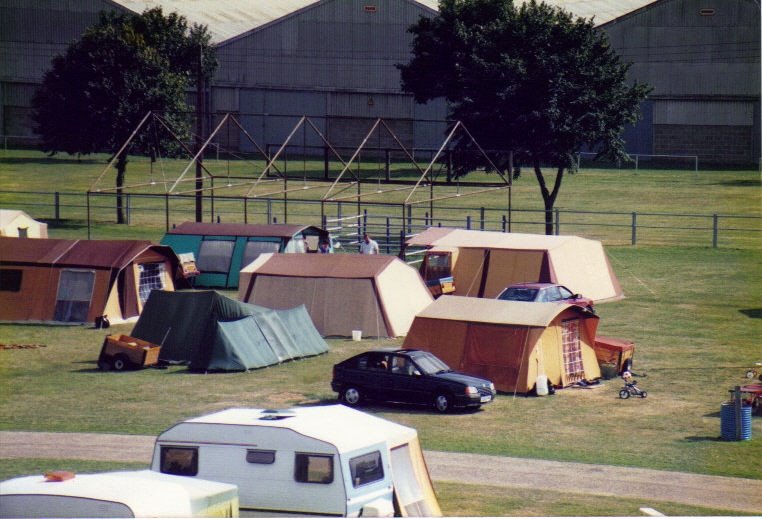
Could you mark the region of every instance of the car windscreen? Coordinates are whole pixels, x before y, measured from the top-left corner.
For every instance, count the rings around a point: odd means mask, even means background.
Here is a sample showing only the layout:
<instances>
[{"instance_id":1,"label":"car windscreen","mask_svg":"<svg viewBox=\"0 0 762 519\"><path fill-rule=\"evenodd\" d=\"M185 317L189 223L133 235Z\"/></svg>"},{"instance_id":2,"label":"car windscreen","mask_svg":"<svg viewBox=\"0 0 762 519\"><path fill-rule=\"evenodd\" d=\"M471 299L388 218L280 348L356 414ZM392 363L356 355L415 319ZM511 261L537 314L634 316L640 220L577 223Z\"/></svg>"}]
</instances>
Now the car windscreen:
<instances>
[{"instance_id":1,"label":"car windscreen","mask_svg":"<svg viewBox=\"0 0 762 519\"><path fill-rule=\"evenodd\" d=\"M451 371L448 365L438 358L430 354L422 354L415 357L414 361L421 372L427 375L431 375L443 372Z\"/></svg>"},{"instance_id":2,"label":"car windscreen","mask_svg":"<svg viewBox=\"0 0 762 519\"><path fill-rule=\"evenodd\" d=\"M538 290L536 289L517 287L512 287L503 291L498 297L498 298L502 300L521 301L534 301L536 297Z\"/></svg>"}]
</instances>

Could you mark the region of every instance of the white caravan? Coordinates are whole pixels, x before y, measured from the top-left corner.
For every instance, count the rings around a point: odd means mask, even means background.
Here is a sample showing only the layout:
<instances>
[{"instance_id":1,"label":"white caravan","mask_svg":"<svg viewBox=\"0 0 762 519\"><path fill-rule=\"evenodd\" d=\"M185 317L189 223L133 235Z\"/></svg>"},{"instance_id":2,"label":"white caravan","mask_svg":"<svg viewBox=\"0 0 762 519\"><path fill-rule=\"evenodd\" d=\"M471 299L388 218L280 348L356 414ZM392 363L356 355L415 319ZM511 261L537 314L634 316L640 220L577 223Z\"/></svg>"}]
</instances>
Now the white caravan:
<instances>
[{"instance_id":1,"label":"white caravan","mask_svg":"<svg viewBox=\"0 0 762 519\"><path fill-rule=\"evenodd\" d=\"M0 517L27 518L140 517L144 518L155 517L239 517L237 489L235 485L168 475L149 470L70 475L63 478L52 478L41 475L20 477L0 482Z\"/></svg>"},{"instance_id":2,"label":"white caravan","mask_svg":"<svg viewBox=\"0 0 762 519\"><path fill-rule=\"evenodd\" d=\"M435 496L415 430L341 405L275 410L234 408L187 420L171 427L156 439L151 469L164 473L196 477L238 485L241 509L272 515L276 513L351 516L440 516L441 512Z\"/></svg>"}]
</instances>

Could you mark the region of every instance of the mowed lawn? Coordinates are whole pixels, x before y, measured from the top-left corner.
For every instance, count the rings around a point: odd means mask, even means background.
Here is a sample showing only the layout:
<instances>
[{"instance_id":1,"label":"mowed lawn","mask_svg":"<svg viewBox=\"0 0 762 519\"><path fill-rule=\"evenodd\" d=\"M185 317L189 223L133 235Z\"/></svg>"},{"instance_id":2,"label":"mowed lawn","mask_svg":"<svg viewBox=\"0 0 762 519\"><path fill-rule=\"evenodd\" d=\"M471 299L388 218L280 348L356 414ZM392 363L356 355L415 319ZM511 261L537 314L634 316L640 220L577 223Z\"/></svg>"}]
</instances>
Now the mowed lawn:
<instances>
[{"instance_id":1,"label":"mowed lawn","mask_svg":"<svg viewBox=\"0 0 762 519\"><path fill-rule=\"evenodd\" d=\"M747 241L753 246L712 248L675 242L657 246L606 244L611 263L627 297L621 301L599 305L600 334L630 339L636 343L634 372L649 398L620 401L618 380L610 380L593 389L569 388L543 398L504 394L478 413L439 415L430 411L400 407L367 406L368 411L418 429L424 449L467 452L642 467L762 479L762 419L754 418L751 442L721 442L719 410L733 386L744 383L745 369L762 360L762 247L759 233ZM128 433L155 435L181 419L232 406L281 407L335 403L329 384L332 365L366 348L401 344L400 339L329 340L330 351L324 355L246 373L194 374L180 366L123 373L100 372L95 363L105 333L90 326L49 326L4 324L0 326L0 344L19 347L0 349L0 429L15 430ZM671 199L679 211L760 215L760 188L758 172L583 172L567 179L564 189L576 197L574 205L657 212L666 210ZM438 490L447 515L515 515L635 515L638 508L613 508L601 498L546 496L551 504L532 508L528 504L541 500L517 491L508 496L482 492L483 505L459 501L463 492L453 485L439 485ZM39 157L32 160L0 160L0 190L24 190L26 177L32 190L51 190L51 181L63 169ZM143 224L130 226L125 235L158 239L162 228ZM0 460L0 471L5 477L26 473L30 466L16 460ZM74 173L56 184L71 189L86 189L87 174ZM81 226L51 226L51 236L84 237ZM527 197L538 197L532 178L523 173L521 181ZM675 508L664 510L674 515L704 514L712 511ZM12 208L12 195L0 197L0 207ZM129 333L132 325L117 325L109 332ZM654 193L652 206L646 193Z\"/></svg>"}]
</instances>

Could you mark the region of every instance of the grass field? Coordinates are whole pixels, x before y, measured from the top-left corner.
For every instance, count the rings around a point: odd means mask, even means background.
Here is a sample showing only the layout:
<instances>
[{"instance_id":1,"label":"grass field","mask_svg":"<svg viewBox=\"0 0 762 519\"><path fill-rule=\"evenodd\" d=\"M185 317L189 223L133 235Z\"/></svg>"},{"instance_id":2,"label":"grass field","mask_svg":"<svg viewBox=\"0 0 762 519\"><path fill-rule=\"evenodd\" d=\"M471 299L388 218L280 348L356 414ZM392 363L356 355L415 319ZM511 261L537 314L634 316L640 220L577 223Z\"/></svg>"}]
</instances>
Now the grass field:
<instances>
[{"instance_id":1,"label":"grass field","mask_svg":"<svg viewBox=\"0 0 762 519\"><path fill-rule=\"evenodd\" d=\"M660 246L607 244L607 251L627 298L618 302L599 305L600 334L632 339L636 344L634 372L648 374L638 379L649 395L648 399L618 400L619 381L609 380L596 389L566 389L549 398L530 398L505 394L478 413L438 416L432 412L398 407L370 407L366 410L418 429L424 449L470 452L630 466L762 479L762 421L755 417L751 442L721 442L719 408L733 386L744 382L745 369L762 360L762 249L758 233L748 247L697 247L678 242ZM1 324L0 343L34 346L29 348L0 350L0 429L9 430L64 431L157 434L180 419L231 406L278 407L335 402L329 385L331 365L369 347L398 344L401 340L329 340L330 351L326 355L245 373L192 374L182 367L121 373L98 372L95 362L105 333L86 326L71 327ZM760 185L758 172L583 172L566 180L562 205L573 199L576 206L659 212L671 207L681 211L760 215ZM589 496L543 495L437 485L447 515L638 515L636 503L615 504ZM3 190L50 190L54 177L66 172L59 184L70 190L87 189L87 181L103 164L91 164L81 172L68 161L7 156L0 163L0 184ZM125 229L111 225L109 234L158 239L162 230L146 222ZM44 462L0 460L0 477L22 474ZM715 515L723 512L671 506L662 510L672 515ZM82 237L82 227L51 227L52 236ZM522 188L538 199L532 178L521 176ZM13 207L13 196L0 197L0 207ZM109 331L129 333L132 325L118 325Z\"/></svg>"}]
</instances>

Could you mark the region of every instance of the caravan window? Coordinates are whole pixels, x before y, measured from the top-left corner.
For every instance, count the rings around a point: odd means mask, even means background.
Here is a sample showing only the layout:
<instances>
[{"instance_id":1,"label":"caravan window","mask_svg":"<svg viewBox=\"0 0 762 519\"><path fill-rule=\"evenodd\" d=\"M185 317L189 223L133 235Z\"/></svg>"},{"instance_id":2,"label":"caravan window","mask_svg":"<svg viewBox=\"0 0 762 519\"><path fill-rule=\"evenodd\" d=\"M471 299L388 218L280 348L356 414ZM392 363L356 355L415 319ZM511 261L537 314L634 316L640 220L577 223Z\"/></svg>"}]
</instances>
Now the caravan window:
<instances>
[{"instance_id":1,"label":"caravan window","mask_svg":"<svg viewBox=\"0 0 762 519\"><path fill-rule=\"evenodd\" d=\"M93 290L95 277L95 272L91 271L71 270L63 270L60 275L56 304L54 320L61 322L86 322Z\"/></svg>"},{"instance_id":2,"label":"caravan window","mask_svg":"<svg viewBox=\"0 0 762 519\"><path fill-rule=\"evenodd\" d=\"M201 242L198 261L197 265L199 270L204 273L228 273L235 243L234 241L206 240Z\"/></svg>"},{"instance_id":3,"label":"caravan window","mask_svg":"<svg viewBox=\"0 0 762 519\"><path fill-rule=\"evenodd\" d=\"M160 453L160 472L167 474L186 476L196 476L198 473L198 449L194 447L184 447L162 446Z\"/></svg>"},{"instance_id":4,"label":"caravan window","mask_svg":"<svg viewBox=\"0 0 762 519\"><path fill-rule=\"evenodd\" d=\"M151 291L155 289L160 290L164 289L164 263L148 263L139 265L139 294L140 300L143 304L147 301Z\"/></svg>"},{"instance_id":5,"label":"caravan window","mask_svg":"<svg viewBox=\"0 0 762 519\"><path fill-rule=\"evenodd\" d=\"M296 453L295 458L295 478L296 482L327 484L332 483L334 478L333 463L333 455L316 454Z\"/></svg>"},{"instance_id":6,"label":"caravan window","mask_svg":"<svg viewBox=\"0 0 762 519\"><path fill-rule=\"evenodd\" d=\"M353 485L356 488L363 485L377 481L382 480L384 476L380 450L349 459L350 468Z\"/></svg>"},{"instance_id":7,"label":"caravan window","mask_svg":"<svg viewBox=\"0 0 762 519\"><path fill-rule=\"evenodd\" d=\"M18 269L2 269L0 272L0 291L19 292L21 288L22 274L22 270Z\"/></svg>"},{"instance_id":8,"label":"caravan window","mask_svg":"<svg viewBox=\"0 0 762 519\"><path fill-rule=\"evenodd\" d=\"M246 456L246 462L254 464L273 464L275 460L275 451L269 450L262 450L248 449Z\"/></svg>"}]
</instances>

